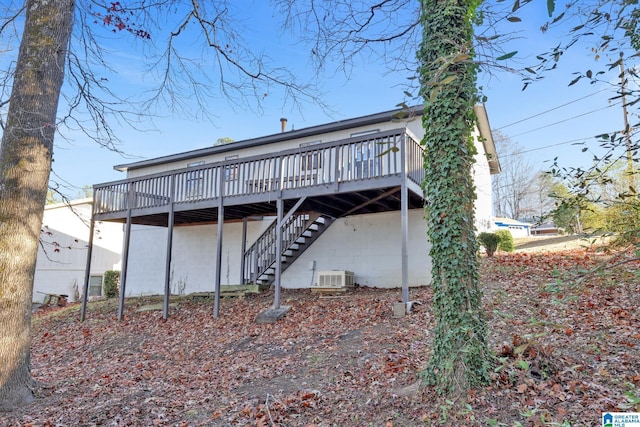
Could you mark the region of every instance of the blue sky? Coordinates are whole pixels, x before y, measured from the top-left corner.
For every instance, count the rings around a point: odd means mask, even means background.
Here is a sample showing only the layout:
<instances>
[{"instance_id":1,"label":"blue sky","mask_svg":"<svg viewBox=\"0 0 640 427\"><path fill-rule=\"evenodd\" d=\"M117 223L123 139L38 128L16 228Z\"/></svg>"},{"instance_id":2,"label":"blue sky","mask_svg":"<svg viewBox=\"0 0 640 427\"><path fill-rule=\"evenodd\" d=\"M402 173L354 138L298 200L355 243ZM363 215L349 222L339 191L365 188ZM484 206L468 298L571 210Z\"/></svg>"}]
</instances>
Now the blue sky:
<instances>
[{"instance_id":1,"label":"blue sky","mask_svg":"<svg viewBox=\"0 0 640 427\"><path fill-rule=\"evenodd\" d=\"M72 184L65 193L75 197L74 187L122 179L126 176L112 169L114 165L210 146L219 138L224 137L240 140L280 132L280 117L288 117L288 126L296 129L337 120L389 110L404 98L402 86L408 77L400 73L387 74L381 62L363 63L354 66L350 79L339 72L324 76L321 80L324 102L333 108L334 114L328 114L314 104L305 104L301 111L283 103L276 90L266 98L262 112L255 112L255 108L231 106L220 95L211 97L209 104L215 116L212 122L185 114L173 115L166 110L151 123L142 122L143 132L123 127L118 129L118 135L123 142L120 148L130 156L126 158L98 146L92 141L78 133L69 135L73 140L57 139L54 166L55 180ZM608 85L581 82L569 88L573 71L594 68L593 55L587 46L576 46L560 61L560 67L523 91L521 77L506 73L480 77L480 82L488 99L486 105L491 125L523 148L528 159L536 168L546 169L553 158L558 157L560 164L574 166L589 166L592 156L590 152L583 153L572 143L585 141L590 148L597 149L593 135L623 129L622 107L609 101L616 89ZM281 33L271 7L257 1L242 9L250 14L241 17L250 30L244 36L252 45L269 52L275 63L292 69L302 78L312 75L308 58L308 48L293 43L290 37ZM522 11L523 24L508 24L519 34L511 45L524 59L514 65L528 65L535 55L558 43L558 35L564 33L564 28L542 33L539 28L546 18L546 2L539 1ZM114 80L115 90L130 91L132 97L153 82L153 75L145 72L136 60L141 54L128 49L129 43L121 41L112 45L112 64L118 69L121 79ZM618 74L615 69L607 78L615 82ZM602 58L596 66L601 66L608 61Z\"/></svg>"}]
</instances>

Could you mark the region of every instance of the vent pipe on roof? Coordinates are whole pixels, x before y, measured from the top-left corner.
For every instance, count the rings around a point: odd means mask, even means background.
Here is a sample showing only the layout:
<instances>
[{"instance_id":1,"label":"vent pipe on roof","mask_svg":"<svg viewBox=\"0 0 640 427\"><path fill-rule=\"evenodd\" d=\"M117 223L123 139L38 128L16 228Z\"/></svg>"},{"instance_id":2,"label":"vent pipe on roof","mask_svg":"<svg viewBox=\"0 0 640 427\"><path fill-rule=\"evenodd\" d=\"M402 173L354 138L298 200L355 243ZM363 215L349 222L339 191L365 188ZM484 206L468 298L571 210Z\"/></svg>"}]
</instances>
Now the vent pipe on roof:
<instances>
[{"instance_id":1,"label":"vent pipe on roof","mask_svg":"<svg viewBox=\"0 0 640 427\"><path fill-rule=\"evenodd\" d=\"M281 125L281 132L285 132L286 131L287 119L288 118L282 118L280 119Z\"/></svg>"}]
</instances>

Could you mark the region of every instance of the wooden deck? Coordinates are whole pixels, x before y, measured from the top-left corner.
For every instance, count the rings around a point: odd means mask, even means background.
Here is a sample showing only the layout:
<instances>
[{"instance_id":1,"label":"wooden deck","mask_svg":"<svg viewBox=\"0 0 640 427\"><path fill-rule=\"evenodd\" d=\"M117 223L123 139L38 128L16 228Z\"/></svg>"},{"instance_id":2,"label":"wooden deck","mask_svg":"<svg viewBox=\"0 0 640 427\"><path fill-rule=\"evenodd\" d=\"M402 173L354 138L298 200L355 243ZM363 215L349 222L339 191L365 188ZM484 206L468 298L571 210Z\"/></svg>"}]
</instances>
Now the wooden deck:
<instances>
[{"instance_id":1,"label":"wooden deck","mask_svg":"<svg viewBox=\"0 0 640 427\"><path fill-rule=\"evenodd\" d=\"M250 216L275 214L275 200L282 199L286 210L304 198L299 210L315 211L336 217L352 214L400 210L400 187L407 184L410 208L422 207L423 203L421 184L424 177L422 149L418 141L403 128L364 136L277 152L267 155L230 160L102 184L94 185L94 220L125 222L129 216L131 223L166 226L169 210L173 211L175 225L200 222L217 222L217 209L222 205L225 220L237 220Z\"/></svg>"}]
</instances>

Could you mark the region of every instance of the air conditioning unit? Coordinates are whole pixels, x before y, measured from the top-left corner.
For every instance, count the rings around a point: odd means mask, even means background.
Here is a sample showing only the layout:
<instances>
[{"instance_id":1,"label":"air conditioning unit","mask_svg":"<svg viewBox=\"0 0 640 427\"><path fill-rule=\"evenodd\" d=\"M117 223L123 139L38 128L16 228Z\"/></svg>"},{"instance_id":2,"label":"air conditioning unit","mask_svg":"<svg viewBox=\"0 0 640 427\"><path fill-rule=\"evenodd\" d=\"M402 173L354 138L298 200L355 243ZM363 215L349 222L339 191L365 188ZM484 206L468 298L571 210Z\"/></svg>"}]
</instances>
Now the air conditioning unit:
<instances>
[{"instance_id":1,"label":"air conditioning unit","mask_svg":"<svg viewBox=\"0 0 640 427\"><path fill-rule=\"evenodd\" d=\"M354 287L354 273L350 271L336 270L330 271L318 271L318 280L314 287L319 288L328 288L333 289L349 287Z\"/></svg>"}]
</instances>

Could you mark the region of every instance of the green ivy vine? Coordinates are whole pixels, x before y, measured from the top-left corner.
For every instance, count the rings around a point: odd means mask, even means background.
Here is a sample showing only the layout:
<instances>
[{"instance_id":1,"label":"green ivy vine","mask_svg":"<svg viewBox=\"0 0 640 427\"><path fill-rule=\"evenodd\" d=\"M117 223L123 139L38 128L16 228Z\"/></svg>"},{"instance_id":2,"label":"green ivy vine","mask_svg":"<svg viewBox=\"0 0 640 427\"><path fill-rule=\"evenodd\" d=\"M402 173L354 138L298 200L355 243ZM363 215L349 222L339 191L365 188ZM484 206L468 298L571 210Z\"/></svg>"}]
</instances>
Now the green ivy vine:
<instances>
[{"instance_id":1,"label":"green ivy vine","mask_svg":"<svg viewBox=\"0 0 640 427\"><path fill-rule=\"evenodd\" d=\"M424 30L421 46L417 54L421 65L419 71L425 110L423 117L425 136L422 142L425 148L424 163L427 179L424 184L427 200L426 212L431 251L434 296L433 305L436 321L431 358L424 378L441 393L451 395L461 394L474 387L487 383L492 358L487 345L487 326L481 308L481 293L477 268L477 244L474 225L474 211L475 191L472 178L472 167L476 151L472 136L475 123L474 105L478 100L476 85L477 68L473 61L474 53L472 44L474 12L479 0L422 0L421 22Z\"/></svg>"}]
</instances>

